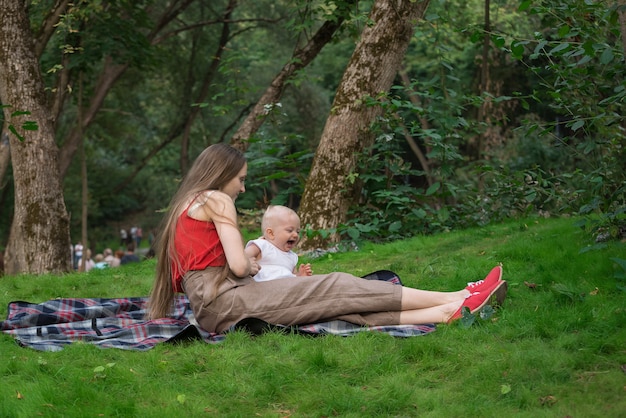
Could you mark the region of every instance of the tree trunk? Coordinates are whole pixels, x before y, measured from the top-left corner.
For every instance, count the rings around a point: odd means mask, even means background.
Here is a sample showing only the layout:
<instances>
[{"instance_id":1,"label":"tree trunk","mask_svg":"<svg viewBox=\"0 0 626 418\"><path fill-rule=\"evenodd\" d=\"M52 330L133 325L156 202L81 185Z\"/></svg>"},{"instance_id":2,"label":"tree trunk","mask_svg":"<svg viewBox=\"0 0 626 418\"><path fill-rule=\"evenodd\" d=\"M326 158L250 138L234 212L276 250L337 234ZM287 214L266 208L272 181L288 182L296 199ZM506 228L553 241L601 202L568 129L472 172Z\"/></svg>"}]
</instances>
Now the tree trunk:
<instances>
[{"instance_id":1,"label":"tree trunk","mask_svg":"<svg viewBox=\"0 0 626 418\"><path fill-rule=\"evenodd\" d=\"M26 12L25 0L0 0L0 19L2 26L0 33L0 102L11 107L3 109L5 118L15 131L9 134L14 181L15 199L14 217L5 254L5 274L27 273L38 274L51 272L57 273L70 271L70 252L69 219L63 198L58 159L58 149L55 143L52 117L47 107L42 79ZM24 124L30 121L36 122L37 130L24 129Z\"/></svg>"},{"instance_id":2,"label":"tree trunk","mask_svg":"<svg viewBox=\"0 0 626 418\"><path fill-rule=\"evenodd\" d=\"M380 112L379 108L366 106L363 101L367 96L374 97L378 94L389 90L399 69L418 20L422 18L430 1L390 0L376 0L369 17L370 25L366 26L340 83L316 153L300 206L302 225L307 229L332 231L345 221L347 211L354 197L344 191L349 188L346 178L354 170L356 162L355 155L374 141L368 129L371 123ZM306 250L329 244L319 235L302 237L301 247ZM339 238L337 234L330 234L331 242L337 242Z\"/></svg>"},{"instance_id":3,"label":"tree trunk","mask_svg":"<svg viewBox=\"0 0 626 418\"><path fill-rule=\"evenodd\" d=\"M86 271L86 265L89 253L91 247L88 238L88 177L86 156L85 149L85 142L84 133L80 121L82 121L82 110L83 106L82 102L83 92L83 74L82 71L79 75L79 82L77 120L78 130L80 137L81 180L81 242L83 245L83 251L78 270L82 272Z\"/></svg>"}]
</instances>

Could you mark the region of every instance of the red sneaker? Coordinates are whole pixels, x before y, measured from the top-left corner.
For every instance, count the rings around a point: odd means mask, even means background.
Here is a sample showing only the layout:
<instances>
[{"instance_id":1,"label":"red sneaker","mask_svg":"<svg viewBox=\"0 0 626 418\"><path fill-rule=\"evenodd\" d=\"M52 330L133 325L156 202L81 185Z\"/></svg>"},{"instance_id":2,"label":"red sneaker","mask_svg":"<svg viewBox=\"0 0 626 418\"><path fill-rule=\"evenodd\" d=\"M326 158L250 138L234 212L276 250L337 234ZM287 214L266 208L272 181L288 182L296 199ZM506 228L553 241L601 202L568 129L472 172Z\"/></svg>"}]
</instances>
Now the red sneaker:
<instances>
[{"instance_id":1,"label":"red sneaker","mask_svg":"<svg viewBox=\"0 0 626 418\"><path fill-rule=\"evenodd\" d=\"M474 282L469 282L466 288L470 293L480 292L486 289L490 289L496 283L501 280L502 274L502 266L495 266L490 272L485 278L485 279Z\"/></svg>"},{"instance_id":2,"label":"red sneaker","mask_svg":"<svg viewBox=\"0 0 626 418\"><path fill-rule=\"evenodd\" d=\"M492 296L497 300L493 301L502 304L506 295L507 285L506 281L500 280L495 283L491 289L484 289L479 292L474 292L469 296L452 316L448 320L448 324L462 317L463 308L466 307L470 310L470 313L474 313L478 311L488 304L492 303Z\"/></svg>"}]
</instances>

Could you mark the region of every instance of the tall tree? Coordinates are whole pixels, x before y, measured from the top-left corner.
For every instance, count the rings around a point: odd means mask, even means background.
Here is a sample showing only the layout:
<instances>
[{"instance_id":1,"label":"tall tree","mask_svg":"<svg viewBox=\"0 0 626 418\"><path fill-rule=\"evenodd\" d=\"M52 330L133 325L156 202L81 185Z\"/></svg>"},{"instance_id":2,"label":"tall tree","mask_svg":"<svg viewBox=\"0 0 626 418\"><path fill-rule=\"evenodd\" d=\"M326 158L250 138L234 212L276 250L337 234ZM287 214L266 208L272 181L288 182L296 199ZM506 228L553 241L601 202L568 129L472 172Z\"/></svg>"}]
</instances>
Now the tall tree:
<instances>
[{"instance_id":1,"label":"tall tree","mask_svg":"<svg viewBox=\"0 0 626 418\"><path fill-rule=\"evenodd\" d=\"M46 100L43 81L27 14L25 0L0 0L0 19L3 27L0 33L0 100L3 104L4 118L12 128L9 137L15 189L14 217L5 254L5 270L6 274L25 273L64 272L70 269L70 252L69 219L65 206L59 172L58 149L55 143L54 122Z\"/></svg>"},{"instance_id":2,"label":"tall tree","mask_svg":"<svg viewBox=\"0 0 626 418\"><path fill-rule=\"evenodd\" d=\"M303 226L317 230L332 230L345 221L347 210L353 199L355 190L346 191L349 186L346 180L355 167L356 161L355 155L373 142L373 137L367 128L380 112L379 108L366 106L366 97L375 97L381 92L388 92L399 69L418 20L422 18L430 0L419 1L403 0L377 0L374 4L369 17L370 24L364 29L339 86L316 153L300 206L300 214ZM302 239L301 248L310 249L325 244L320 234ZM337 241L338 237L335 233L330 240Z\"/></svg>"}]
</instances>

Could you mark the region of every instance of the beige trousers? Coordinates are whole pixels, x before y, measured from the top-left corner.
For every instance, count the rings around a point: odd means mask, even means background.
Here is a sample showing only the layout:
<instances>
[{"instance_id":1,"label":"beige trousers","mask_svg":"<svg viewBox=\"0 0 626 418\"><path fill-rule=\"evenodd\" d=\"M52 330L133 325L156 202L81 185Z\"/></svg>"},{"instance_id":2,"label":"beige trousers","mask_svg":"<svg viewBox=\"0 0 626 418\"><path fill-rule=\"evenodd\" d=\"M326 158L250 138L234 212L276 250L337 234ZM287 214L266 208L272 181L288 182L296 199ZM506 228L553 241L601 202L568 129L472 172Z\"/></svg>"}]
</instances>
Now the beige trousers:
<instances>
[{"instance_id":1,"label":"beige trousers","mask_svg":"<svg viewBox=\"0 0 626 418\"><path fill-rule=\"evenodd\" d=\"M402 292L402 287L388 282L362 279L346 273L338 273L281 279L263 282L255 282L252 277L240 278L228 276L215 293L215 283L223 269L210 267L205 270L188 272L183 279L183 286L196 319L202 328L210 332L224 332L239 321L246 318L258 318L270 323L288 326L339 319L360 325L394 325L399 323Z\"/></svg>"}]
</instances>

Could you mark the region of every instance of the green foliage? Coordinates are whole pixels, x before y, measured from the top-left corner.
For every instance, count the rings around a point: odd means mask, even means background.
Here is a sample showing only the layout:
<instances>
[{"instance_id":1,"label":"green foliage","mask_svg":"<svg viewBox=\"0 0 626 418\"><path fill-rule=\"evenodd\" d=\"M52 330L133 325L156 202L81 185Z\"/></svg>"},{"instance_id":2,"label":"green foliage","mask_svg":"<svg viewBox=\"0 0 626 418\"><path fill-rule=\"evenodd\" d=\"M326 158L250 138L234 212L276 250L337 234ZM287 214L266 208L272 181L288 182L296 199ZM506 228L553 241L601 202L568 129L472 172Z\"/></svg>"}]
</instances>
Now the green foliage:
<instances>
[{"instance_id":1,"label":"green foliage","mask_svg":"<svg viewBox=\"0 0 626 418\"><path fill-rule=\"evenodd\" d=\"M416 75L411 84L395 87L391 93L369 101L369 105L382 107L383 115L372 129L378 137L373 147L360 156L359 170L351 175L349 186L360 190L359 199L351 209L348 223L339 229L346 240L371 239L388 239L476 225L532 214L547 216L576 213L585 215L581 223L591 234L602 239L620 239L626 232L626 160L623 128L625 86L623 78L623 56L618 40L620 35L615 7L605 7L602 3L549 1L523 2L516 12L512 2L498 3L491 13L497 17L489 34L474 23L482 18L468 2L463 10L455 10L440 2L433 2L425 23L418 28L418 39L433 39L428 51L416 45L420 54L407 56L411 73ZM471 75L466 70L472 67L456 44L483 42L485 34L489 35L494 56L503 61L508 53L516 60L505 66L519 76L514 88L497 97L471 93ZM489 132L490 126L475 118L475 110L489 103L505 107L511 120L518 122L516 129L502 130L501 146L493 145L480 159L473 161L469 151L472 138ZM404 143L407 135L414 140L428 166L423 168ZM489 70L494 74L502 64L494 63ZM451 27L464 29L453 34Z\"/></svg>"},{"instance_id":2,"label":"green foliage","mask_svg":"<svg viewBox=\"0 0 626 418\"><path fill-rule=\"evenodd\" d=\"M625 139L623 131L626 84L622 76L624 65L623 52L618 41L620 34L616 3L607 8L605 4L585 1L564 2L557 0L549 0L541 2L523 2L520 9L541 17L543 26L550 29L536 33L533 40L516 40L512 52L517 58L526 62L542 88L538 98L548 103L551 111L557 118L557 124L529 124L533 128L563 144L562 148L572 155L575 167L569 166L570 175L585 186L575 191L581 195L579 213L589 215L586 227L596 235L608 230L613 238L618 238L626 223L624 216L626 209L626 170L624 150Z\"/></svg>"},{"instance_id":3,"label":"green foliage","mask_svg":"<svg viewBox=\"0 0 626 418\"><path fill-rule=\"evenodd\" d=\"M398 142L391 140L389 135L382 134L376 138L374 145L359 155L357 162L358 171L349 176L349 187L353 187L360 191L359 201L351 207L348 216L349 221L338 229L339 233L353 241L365 239L391 240L426 232L432 232L426 222L427 212L418 205L423 193L406 181L412 176L418 176L422 173L412 168L410 162L406 160Z\"/></svg>"},{"instance_id":4,"label":"green foliage","mask_svg":"<svg viewBox=\"0 0 626 418\"><path fill-rule=\"evenodd\" d=\"M620 238L625 230L626 160L623 129L626 86L623 76L624 62L616 5L580 0L507 1L491 2L491 28L484 31L484 1L455 2L432 0L424 20L418 24L403 68L411 81L367 102L382 107L383 115L371 129L378 140L359 157L358 170L350 174L347 187L358 190L358 199L348 213L348 221L333 231L316 231L325 236L338 231L346 241L389 240L477 225L524 215L584 214L580 225L596 237ZM75 1L62 17L42 56L42 70L50 93L56 89L55 79L67 63L72 84L58 122L57 142L61 145L76 122L77 70L84 75L84 105L94 92L98 74L108 56L129 67L105 99L104 109L85 132L88 168L90 234L98 241L111 240L128 217L139 217L154 226L182 175L180 164L181 115L191 106L200 111L190 130L190 159L209 144L224 141L277 72L324 21L346 19L334 41L286 87L281 102L268 109L269 118L250 144L248 190L237 203L242 208L257 208L271 202L297 206L332 97L366 20L371 1L238 2L230 22L229 42L215 69L213 60L222 28L221 16L228 2L191 2L183 14L155 39L150 37L165 1ZM65 196L75 238L79 234L80 181L77 161L65 180ZM497 94L479 91L483 41L488 40L491 86L500 86ZM50 10L50 2L34 1L28 5L33 32L37 34ZM496 140L478 156L470 152L477 137L497 129ZM429 164L424 168L405 141L408 134ZM479 120L478 111L485 105L502 113ZM132 181L128 179L154 150L159 150ZM189 103L205 87L209 90L204 103ZM209 73L212 77L208 86L201 85ZM4 241L9 227L2 229Z\"/></svg>"},{"instance_id":5,"label":"green foliage","mask_svg":"<svg viewBox=\"0 0 626 418\"><path fill-rule=\"evenodd\" d=\"M259 205L263 208L270 204L280 204L295 208L303 191L308 171L302 167L310 167L313 156L313 153L307 150L299 150L302 138L292 138L281 140L273 138L266 138L260 139L252 138L246 154L248 162L248 175L249 181L246 186L247 192L239 198L242 207L255 207Z\"/></svg>"}]
</instances>

